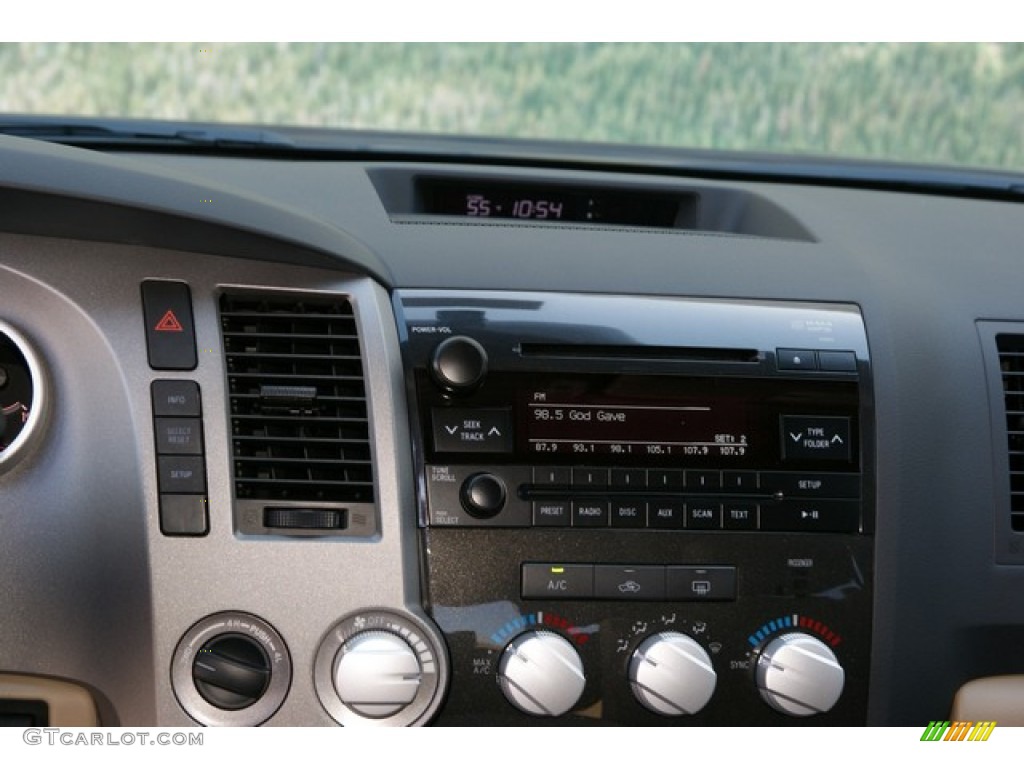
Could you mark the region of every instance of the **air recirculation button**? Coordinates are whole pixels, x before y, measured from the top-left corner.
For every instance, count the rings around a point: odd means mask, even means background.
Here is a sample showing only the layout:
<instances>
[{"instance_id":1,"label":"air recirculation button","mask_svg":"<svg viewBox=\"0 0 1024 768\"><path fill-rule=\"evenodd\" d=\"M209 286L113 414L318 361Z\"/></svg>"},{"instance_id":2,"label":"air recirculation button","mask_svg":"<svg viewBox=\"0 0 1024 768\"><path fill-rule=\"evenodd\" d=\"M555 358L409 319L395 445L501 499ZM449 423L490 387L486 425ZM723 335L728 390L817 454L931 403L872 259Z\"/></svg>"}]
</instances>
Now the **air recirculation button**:
<instances>
[{"instance_id":1,"label":"air recirculation button","mask_svg":"<svg viewBox=\"0 0 1024 768\"><path fill-rule=\"evenodd\" d=\"M239 710L250 706L261 698L269 685L271 672L269 660L261 647L244 635L220 635L206 643L195 656L192 673L196 688L205 701L223 710Z\"/></svg>"}]
</instances>

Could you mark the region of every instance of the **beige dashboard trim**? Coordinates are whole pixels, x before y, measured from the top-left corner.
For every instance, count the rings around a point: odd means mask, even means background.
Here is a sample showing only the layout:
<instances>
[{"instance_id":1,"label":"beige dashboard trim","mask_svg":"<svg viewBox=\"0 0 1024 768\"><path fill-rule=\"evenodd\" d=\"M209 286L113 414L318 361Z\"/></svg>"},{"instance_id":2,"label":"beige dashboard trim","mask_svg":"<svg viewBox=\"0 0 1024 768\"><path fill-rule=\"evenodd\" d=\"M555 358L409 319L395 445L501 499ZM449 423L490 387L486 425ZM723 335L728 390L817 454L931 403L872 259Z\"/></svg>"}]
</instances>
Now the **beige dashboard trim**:
<instances>
[{"instance_id":1,"label":"beige dashboard trim","mask_svg":"<svg viewBox=\"0 0 1024 768\"><path fill-rule=\"evenodd\" d=\"M7 674L0 674L0 700L17 699L45 701L49 710L49 726L68 727L96 727L99 723L95 704L91 695L85 688L72 683L34 676Z\"/></svg>"},{"instance_id":2,"label":"beige dashboard trim","mask_svg":"<svg viewBox=\"0 0 1024 768\"><path fill-rule=\"evenodd\" d=\"M955 721L996 721L1001 726L1024 726L1024 675L1008 675L976 679L964 684L956 693L950 718Z\"/></svg>"}]
</instances>

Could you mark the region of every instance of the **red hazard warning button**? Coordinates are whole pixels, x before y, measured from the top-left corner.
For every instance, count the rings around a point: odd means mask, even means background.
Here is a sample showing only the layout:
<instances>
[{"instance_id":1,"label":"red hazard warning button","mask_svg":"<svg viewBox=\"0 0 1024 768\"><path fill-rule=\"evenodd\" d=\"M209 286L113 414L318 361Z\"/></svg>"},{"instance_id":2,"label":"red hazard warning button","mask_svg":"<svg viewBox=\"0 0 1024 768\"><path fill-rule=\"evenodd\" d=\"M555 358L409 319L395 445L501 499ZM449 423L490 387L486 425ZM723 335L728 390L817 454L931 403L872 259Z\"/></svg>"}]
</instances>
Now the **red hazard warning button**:
<instances>
[{"instance_id":1,"label":"red hazard warning button","mask_svg":"<svg viewBox=\"0 0 1024 768\"><path fill-rule=\"evenodd\" d=\"M168 310L153 329L158 332L183 332L183 327L172 310Z\"/></svg>"},{"instance_id":2,"label":"red hazard warning button","mask_svg":"<svg viewBox=\"0 0 1024 768\"><path fill-rule=\"evenodd\" d=\"M183 282L162 280L147 280L142 283L142 294L149 364L155 370L192 370L198 365L189 285Z\"/></svg>"}]
</instances>

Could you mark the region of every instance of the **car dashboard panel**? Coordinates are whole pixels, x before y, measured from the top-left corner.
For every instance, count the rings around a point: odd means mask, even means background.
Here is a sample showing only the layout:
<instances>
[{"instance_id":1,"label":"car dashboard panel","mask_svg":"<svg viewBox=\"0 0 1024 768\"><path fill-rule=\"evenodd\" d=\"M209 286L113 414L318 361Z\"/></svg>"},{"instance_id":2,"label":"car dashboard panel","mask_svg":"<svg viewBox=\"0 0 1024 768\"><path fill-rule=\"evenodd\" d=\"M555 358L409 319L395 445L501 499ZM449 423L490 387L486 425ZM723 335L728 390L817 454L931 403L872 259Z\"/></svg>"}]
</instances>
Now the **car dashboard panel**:
<instances>
[{"instance_id":1,"label":"car dashboard panel","mask_svg":"<svg viewBox=\"0 0 1024 768\"><path fill-rule=\"evenodd\" d=\"M1020 208L1013 202L762 180L699 178L655 169L387 159L307 160L87 151L4 138L0 224L0 573L8 595L0 631L0 701L22 703L11 717L44 722L50 682L83 691L101 725L911 725L948 715L956 689L973 678L1020 673L1023 506L1017 502L1019 387L1024 351L1017 257Z\"/></svg>"}]
</instances>

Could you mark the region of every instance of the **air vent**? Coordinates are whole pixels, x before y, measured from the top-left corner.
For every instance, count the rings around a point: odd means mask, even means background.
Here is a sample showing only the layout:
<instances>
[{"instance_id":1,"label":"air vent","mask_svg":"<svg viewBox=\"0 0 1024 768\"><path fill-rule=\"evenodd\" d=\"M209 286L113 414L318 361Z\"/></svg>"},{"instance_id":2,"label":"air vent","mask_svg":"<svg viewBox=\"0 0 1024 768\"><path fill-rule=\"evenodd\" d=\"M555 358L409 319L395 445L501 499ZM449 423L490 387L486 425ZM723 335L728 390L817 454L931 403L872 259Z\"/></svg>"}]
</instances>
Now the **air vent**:
<instances>
[{"instance_id":1,"label":"air vent","mask_svg":"<svg viewBox=\"0 0 1024 768\"><path fill-rule=\"evenodd\" d=\"M1012 334L999 334L996 338L1001 371L1005 410L1010 486L1010 528L1016 532L1024 532L1024 335Z\"/></svg>"},{"instance_id":2,"label":"air vent","mask_svg":"<svg viewBox=\"0 0 1024 768\"><path fill-rule=\"evenodd\" d=\"M292 503L328 509L373 502L374 491L367 403L357 326L351 303L343 297L224 294L219 302L229 390L235 497L239 505L247 501L275 502L266 506L280 507ZM261 517L263 504L252 515Z\"/></svg>"}]
</instances>

